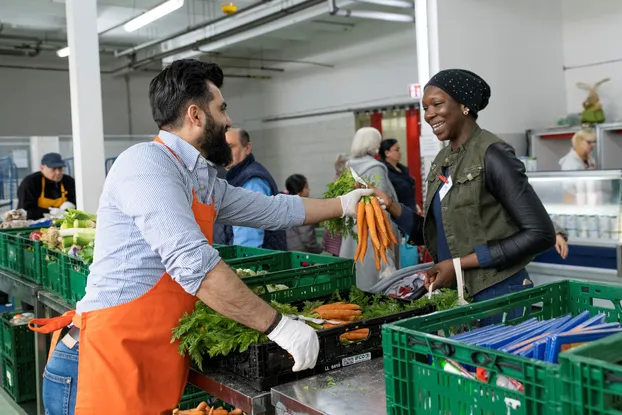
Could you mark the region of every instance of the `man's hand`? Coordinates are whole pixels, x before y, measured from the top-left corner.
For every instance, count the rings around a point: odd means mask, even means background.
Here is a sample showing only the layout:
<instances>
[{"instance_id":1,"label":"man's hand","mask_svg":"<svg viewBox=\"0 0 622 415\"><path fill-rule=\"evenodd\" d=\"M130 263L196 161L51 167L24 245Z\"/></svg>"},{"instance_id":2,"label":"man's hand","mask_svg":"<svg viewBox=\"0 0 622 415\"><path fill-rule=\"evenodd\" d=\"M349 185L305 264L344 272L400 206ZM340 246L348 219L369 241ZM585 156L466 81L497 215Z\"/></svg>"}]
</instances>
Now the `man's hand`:
<instances>
[{"instance_id":1,"label":"man's hand","mask_svg":"<svg viewBox=\"0 0 622 415\"><path fill-rule=\"evenodd\" d=\"M342 196L338 196L341 203L342 213L342 217L350 216L351 217L356 217L357 211L357 206L362 196L367 196L372 195L375 191L372 189L356 189Z\"/></svg>"},{"instance_id":2,"label":"man's hand","mask_svg":"<svg viewBox=\"0 0 622 415\"><path fill-rule=\"evenodd\" d=\"M564 238L561 234L557 234L556 237L556 244L555 246L557 251L561 257L561 258L565 260L567 258L568 254L568 247L567 243Z\"/></svg>"},{"instance_id":3,"label":"man's hand","mask_svg":"<svg viewBox=\"0 0 622 415\"><path fill-rule=\"evenodd\" d=\"M306 324L300 321L292 320L284 315L276 328L272 332L268 334L268 338L276 343L292 355L295 363L292 370L296 372L315 367L319 352L319 340L316 331Z\"/></svg>"},{"instance_id":4,"label":"man's hand","mask_svg":"<svg viewBox=\"0 0 622 415\"><path fill-rule=\"evenodd\" d=\"M434 289L447 288L452 288L456 283L456 274L452 259L449 259L434 265L426 271L425 286L429 291L430 284L434 283Z\"/></svg>"}]
</instances>

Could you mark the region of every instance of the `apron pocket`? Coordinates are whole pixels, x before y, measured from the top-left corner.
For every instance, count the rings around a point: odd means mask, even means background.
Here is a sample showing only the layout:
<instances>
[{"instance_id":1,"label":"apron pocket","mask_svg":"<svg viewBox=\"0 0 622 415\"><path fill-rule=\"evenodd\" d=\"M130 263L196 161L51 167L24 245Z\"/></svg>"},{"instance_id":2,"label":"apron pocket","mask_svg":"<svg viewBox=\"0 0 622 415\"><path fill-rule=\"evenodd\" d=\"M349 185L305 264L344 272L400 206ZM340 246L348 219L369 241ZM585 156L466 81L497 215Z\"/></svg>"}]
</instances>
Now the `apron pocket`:
<instances>
[{"instance_id":1,"label":"apron pocket","mask_svg":"<svg viewBox=\"0 0 622 415\"><path fill-rule=\"evenodd\" d=\"M46 415L72 415L74 414L77 382L71 377L58 376L50 372L45 368L44 375L42 397ZM73 365L73 362L68 361L67 365Z\"/></svg>"}]
</instances>

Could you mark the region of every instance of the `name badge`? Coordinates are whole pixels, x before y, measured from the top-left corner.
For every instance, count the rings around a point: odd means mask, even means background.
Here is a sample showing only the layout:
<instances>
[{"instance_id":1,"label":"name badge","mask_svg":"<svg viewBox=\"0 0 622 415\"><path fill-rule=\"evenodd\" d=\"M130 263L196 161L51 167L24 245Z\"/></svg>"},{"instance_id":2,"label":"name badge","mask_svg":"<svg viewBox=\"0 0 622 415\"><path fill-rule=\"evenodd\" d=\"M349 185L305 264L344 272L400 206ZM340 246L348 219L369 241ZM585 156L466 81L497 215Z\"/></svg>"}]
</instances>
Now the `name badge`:
<instances>
[{"instance_id":1,"label":"name badge","mask_svg":"<svg viewBox=\"0 0 622 415\"><path fill-rule=\"evenodd\" d=\"M447 182L443 185L439 191L439 196L441 201L442 201L452 187L452 180L451 176L447 178Z\"/></svg>"}]
</instances>

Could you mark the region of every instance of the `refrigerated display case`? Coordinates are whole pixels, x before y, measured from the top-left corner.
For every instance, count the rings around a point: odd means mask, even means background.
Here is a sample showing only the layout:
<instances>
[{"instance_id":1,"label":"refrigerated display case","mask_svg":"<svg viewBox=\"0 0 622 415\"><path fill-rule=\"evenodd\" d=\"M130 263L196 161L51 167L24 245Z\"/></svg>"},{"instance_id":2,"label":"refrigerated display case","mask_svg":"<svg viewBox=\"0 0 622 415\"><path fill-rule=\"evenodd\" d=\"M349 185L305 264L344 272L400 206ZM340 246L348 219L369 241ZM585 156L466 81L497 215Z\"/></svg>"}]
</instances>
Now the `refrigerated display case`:
<instances>
[{"instance_id":1,"label":"refrigerated display case","mask_svg":"<svg viewBox=\"0 0 622 415\"><path fill-rule=\"evenodd\" d=\"M552 220L568 230L569 256L564 261L554 249L539 256L527 267L535 284L545 283L566 278L615 282L622 283L622 222L621 217L622 189L622 170L593 170L585 171L528 172L529 181L542 201Z\"/></svg>"}]
</instances>

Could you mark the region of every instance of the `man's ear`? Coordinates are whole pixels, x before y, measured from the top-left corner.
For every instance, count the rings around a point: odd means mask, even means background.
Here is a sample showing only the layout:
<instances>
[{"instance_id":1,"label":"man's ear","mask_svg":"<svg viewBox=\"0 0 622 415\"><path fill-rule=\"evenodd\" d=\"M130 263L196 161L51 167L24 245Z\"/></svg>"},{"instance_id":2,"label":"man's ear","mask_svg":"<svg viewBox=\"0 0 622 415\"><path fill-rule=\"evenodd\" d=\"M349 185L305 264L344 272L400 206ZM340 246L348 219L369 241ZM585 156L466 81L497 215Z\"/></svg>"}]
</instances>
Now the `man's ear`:
<instances>
[{"instance_id":1,"label":"man's ear","mask_svg":"<svg viewBox=\"0 0 622 415\"><path fill-rule=\"evenodd\" d=\"M247 152L247 156L249 154L251 154L252 150L252 142L249 142L246 147Z\"/></svg>"},{"instance_id":2,"label":"man's ear","mask_svg":"<svg viewBox=\"0 0 622 415\"><path fill-rule=\"evenodd\" d=\"M201 109L196 105L193 104L188 107L186 116L187 118L193 126L200 126L201 122Z\"/></svg>"}]
</instances>

